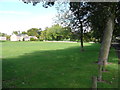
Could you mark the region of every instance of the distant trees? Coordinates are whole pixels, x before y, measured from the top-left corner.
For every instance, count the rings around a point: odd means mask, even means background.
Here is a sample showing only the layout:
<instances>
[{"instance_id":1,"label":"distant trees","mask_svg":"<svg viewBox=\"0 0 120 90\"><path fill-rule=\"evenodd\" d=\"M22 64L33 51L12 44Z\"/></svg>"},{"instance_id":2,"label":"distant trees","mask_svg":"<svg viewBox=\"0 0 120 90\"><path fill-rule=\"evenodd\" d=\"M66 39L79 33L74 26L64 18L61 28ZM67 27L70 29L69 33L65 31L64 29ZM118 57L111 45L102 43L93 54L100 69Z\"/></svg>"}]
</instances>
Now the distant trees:
<instances>
[{"instance_id":1,"label":"distant trees","mask_svg":"<svg viewBox=\"0 0 120 90\"><path fill-rule=\"evenodd\" d=\"M2 33L0 31L0 36L4 37L5 36L8 34Z\"/></svg>"},{"instance_id":2,"label":"distant trees","mask_svg":"<svg viewBox=\"0 0 120 90\"><path fill-rule=\"evenodd\" d=\"M22 34L27 34L27 32L23 31Z\"/></svg>"},{"instance_id":3,"label":"distant trees","mask_svg":"<svg viewBox=\"0 0 120 90\"><path fill-rule=\"evenodd\" d=\"M53 27L47 28L43 31L42 30L40 37L42 41L42 39L47 40L58 40L56 41L60 40L69 39L70 38L71 30L69 27L63 27L57 24L55 25L51 26Z\"/></svg>"},{"instance_id":4,"label":"distant trees","mask_svg":"<svg viewBox=\"0 0 120 90\"><path fill-rule=\"evenodd\" d=\"M77 34L76 33L72 33L72 31L70 27L62 27L61 25L57 24L56 24L50 27L46 27L45 30L41 30L41 27L40 29L36 28L32 28L27 30L28 31L22 31L21 33L18 31L13 31L13 33L17 35L20 34L26 34L30 36L36 36L40 41L47 40L57 40L55 41L64 40L74 40L78 39L73 37ZM33 40L32 38L31 40Z\"/></svg>"},{"instance_id":5,"label":"distant trees","mask_svg":"<svg viewBox=\"0 0 120 90\"><path fill-rule=\"evenodd\" d=\"M30 38L30 41L36 41L38 39L32 38Z\"/></svg>"},{"instance_id":6,"label":"distant trees","mask_svg":"<svg viewBox=\"0 0 120 90\"><path fill-rule=\"evenodd\" d=\"M60 24L56 24L48 28L47 26L45 29L46 30L41 31L40 38L40 40L57 40L55 41L63 40L66 41L64 40L71 41L79 41L79 36L80 38L79 33L78 31L73 31L69 26L65 27L58 25ZM87 42L91 41L95 41L95 40L92 36L92 32L84 32L85 36L84 35L83 40Z\"/></svg>"},{"instance_id":7,"label":"distant trees","mask_svg":"<svg viewBox=\"0 0 120 90\"><path fill-rule=\"evenodd\" d=\"M12 35L13 34L17 35L20 34L20 31L13 31Z\"/></svg>"},{"instance_id":8,"label":"distant trees","mask_svg":"<svg viewBox=\"0 0 120 90\"><path fill-rule=\"evenodd\" d=\"M46 32L47 32L48 27L46 27L44 31L41 31L40 40L47 40Z\"/></svg>"},{"instance_id":9,"label":"distant trees","mask_svg":"<svg viewBox=\"0 0 120 90\"><path fill-rule=\"evenodd\" d=\"M39 38L41 31L41 29L36 28L32 28L28 30L27 31L27 35L31 36L35 36ZM25 32L24 31L24 33L25 33Z\"/></svg>"}]
</instances>

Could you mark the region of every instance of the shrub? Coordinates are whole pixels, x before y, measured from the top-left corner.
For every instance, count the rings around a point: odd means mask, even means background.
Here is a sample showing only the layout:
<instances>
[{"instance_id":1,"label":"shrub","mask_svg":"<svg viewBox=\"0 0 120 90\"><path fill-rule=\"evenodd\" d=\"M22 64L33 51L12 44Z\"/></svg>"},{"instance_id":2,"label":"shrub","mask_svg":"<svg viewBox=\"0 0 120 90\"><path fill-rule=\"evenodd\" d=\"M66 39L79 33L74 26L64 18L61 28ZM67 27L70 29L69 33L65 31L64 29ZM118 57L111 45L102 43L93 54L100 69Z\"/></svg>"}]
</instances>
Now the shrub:
<instances>
[{"instance_id":1,"label":"shrub","mask_svg":"<svg viewBox=\"0 0 120 90\"><path fill-rule=\"evenodd\" d=\"M24 37L23 40L24 41L25 41Z\"/></svg>"},{"instance_id":2,"label":"shrub","mask_svg":"<svg viewBox=\"0 0 120 90\"><path fill-rule=\"evenodd\" d=\"M36 39L32 38L30 38L30 41L36 41Z\"/></svg>"}]
</instances>

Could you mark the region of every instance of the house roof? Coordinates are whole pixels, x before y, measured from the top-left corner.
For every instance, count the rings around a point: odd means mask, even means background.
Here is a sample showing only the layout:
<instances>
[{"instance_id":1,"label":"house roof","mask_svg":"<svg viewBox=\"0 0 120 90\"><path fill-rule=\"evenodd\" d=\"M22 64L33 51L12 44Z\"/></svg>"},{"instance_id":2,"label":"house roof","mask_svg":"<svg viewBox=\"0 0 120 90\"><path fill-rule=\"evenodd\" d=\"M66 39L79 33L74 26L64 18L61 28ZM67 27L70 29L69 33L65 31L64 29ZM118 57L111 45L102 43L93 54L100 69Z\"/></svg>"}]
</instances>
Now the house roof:
<instances>
[{"instance_id":1,"label":"house roof","mask_svg":"<svg viewBox=\"0 0 120 90\"><path fill-rule=\"evenodd\" d=\"M26 34L17 34L19 35L13 34L14 35L18 37L30 38L36 38L37 40L37 37L35 36L29 36Z\"/></svg>"}]
</instances>

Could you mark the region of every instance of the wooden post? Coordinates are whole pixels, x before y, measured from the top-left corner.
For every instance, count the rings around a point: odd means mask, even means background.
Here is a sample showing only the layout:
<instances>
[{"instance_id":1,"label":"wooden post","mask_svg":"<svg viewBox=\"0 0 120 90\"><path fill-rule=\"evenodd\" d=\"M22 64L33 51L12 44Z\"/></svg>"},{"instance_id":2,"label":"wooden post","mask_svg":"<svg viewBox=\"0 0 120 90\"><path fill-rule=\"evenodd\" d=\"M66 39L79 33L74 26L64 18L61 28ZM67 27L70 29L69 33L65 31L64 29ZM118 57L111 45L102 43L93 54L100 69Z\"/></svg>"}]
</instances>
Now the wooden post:
<instances>
[{"instance_id":1,"label":"wooden post","mask_svg":"<svg viewBox=\"0 0 120 90\"><path fill-rule=\"evenodd\" d=\"M94 76L92 78L92 90L97 90L97 78L98 77Z\"/></svg>"}]
</instances>

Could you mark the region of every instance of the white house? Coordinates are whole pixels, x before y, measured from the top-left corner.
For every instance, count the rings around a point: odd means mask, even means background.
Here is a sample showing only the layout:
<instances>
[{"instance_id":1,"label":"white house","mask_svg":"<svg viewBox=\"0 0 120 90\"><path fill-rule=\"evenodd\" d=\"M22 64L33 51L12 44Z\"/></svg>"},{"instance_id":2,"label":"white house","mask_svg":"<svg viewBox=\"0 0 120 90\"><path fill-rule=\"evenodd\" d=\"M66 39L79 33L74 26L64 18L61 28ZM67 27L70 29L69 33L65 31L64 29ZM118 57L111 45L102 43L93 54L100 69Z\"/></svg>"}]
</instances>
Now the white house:
<instances>
[{"instance_id":1,"label":"white house","mask_svg":"<svg viewBox=\"0 0 120 90\"><path fill-rule=\"evenodd\" d=\"M28 36L27 34L21 34L17 35L13 34L12 36L11 34L10 40L13 41L23 41L25 37L29 37Z\"/></svg>"},{"instance_id":2,"label":"white house","mask_svg":"<svg viewBox=\"0 0 120 90\"><path fill-rule=\"evenodd\" d=\"M6 37L0 37L0 40L7 40Z\"/></svg>"},{"instance_id":3,"label":"white house","mask_svg":"<svg viewBox=\"0 0 120 90\"><path fill-rule=\"evenodd\" d=\"M26 34L21 34L17 35L13 34L12 36L11 34L10 41L30 41L30 38L39 39L35 36L29 36Z\"/></svg>"},{"instance_id":4,"label":"white house","mask_svg":"<svg viewBox=\"0 0 120 90\"><path fill-rule=\"evenodd\" d=\"M14 34L12 36L11 34L10 41L19 41L20 39L20 37Z\"/></svg>"}]
</instances>

